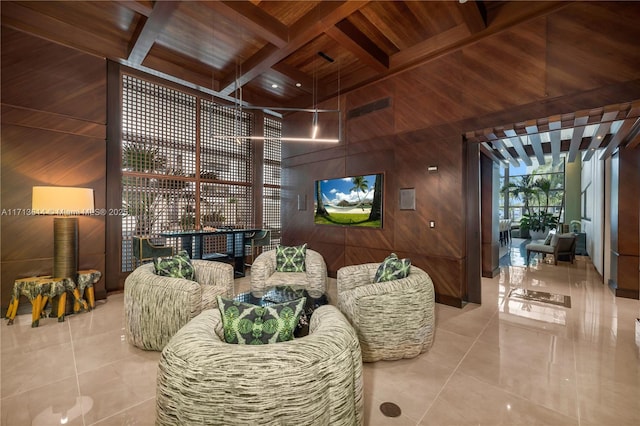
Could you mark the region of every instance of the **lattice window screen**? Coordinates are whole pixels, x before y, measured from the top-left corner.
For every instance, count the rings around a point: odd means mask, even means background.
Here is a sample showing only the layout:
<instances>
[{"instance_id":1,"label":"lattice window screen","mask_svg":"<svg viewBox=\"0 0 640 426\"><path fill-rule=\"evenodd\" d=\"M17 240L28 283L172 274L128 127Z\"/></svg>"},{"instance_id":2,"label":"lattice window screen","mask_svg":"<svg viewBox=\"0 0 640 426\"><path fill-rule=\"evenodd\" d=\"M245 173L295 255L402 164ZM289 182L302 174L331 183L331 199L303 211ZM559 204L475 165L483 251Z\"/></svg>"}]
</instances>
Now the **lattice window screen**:
<instances>
[{"instance_id":1,"label":"lattice window screen","mask_svg":"<svg viewBox=\"0 0 640 426\"><path fill-rule=\"evenodd\" d=\"M252 193L251 189L252 175L252 164L250 139L240 137L250 135L252 131L251 115L244 111L240 112L232 108L219 105L202 98L201 120L202 126L201 138L202 140L200 161L201 171L200 213L203 226L223 226L246 227L252 225ZM238 135L238 138L218 137L221 135ZM237 114L241 114L239 121Z\"/></svg>"},{"instance_id":2,"label":"lattice window screen","mask_svg":"<svg viewBox=\"0 0 640 426\"><path fill-rule=\"evenodd\" d=\"M123 75L122 124L122 201L124 214L122 220L122 271L128 271L134 268L131 241L131 235L158 237L160 232L172 230L190 230L200 226L223 226L246 227L252 225L251 149L249 139L222 138L214 136L223 134L247 136L251 134L252 115L242 111L241 120L236 120L236 111L186 93L128 75ZM220 245L222 239L211 238L204 250L226 252ZM200 140L197 139L197 101L201 102L201 123ZM178 243L172 239L168 244Z\"/></svg>"},{"instance_id":3,"label":"lattice window screen","mask_svg":"<svg viewBox=\"0 0 640 426\"><path fill-rule=\"evenodd\" d=\"M281 140L280 140L282 129L280 121L265 117L264 128L265 136L263 166L264 173L263 177L264 181L263 196L263 223L266 228L271 229L272 239L271 241L273 249L280 241L281 221L280 215L281 189Z\"/></svg>"}]
</instances>

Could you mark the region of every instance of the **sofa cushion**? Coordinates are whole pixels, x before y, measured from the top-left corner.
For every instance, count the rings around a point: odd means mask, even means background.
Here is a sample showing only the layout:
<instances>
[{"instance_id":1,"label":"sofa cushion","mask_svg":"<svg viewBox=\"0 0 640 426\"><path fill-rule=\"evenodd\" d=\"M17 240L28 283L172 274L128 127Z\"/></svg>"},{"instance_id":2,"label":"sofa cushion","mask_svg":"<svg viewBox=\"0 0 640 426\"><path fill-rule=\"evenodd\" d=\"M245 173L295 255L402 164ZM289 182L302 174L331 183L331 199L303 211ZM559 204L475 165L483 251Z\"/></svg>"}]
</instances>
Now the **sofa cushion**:
<instances>
[{"instance_id":1,"label":"sofa cushion","mask_svg":"<svg viewBox=\"0 0 640 426\"><path fill-rule=\"evenodd\" d=\"M554 246L552 245L548 245L537 243L531 243L526 245L526 250L532 252L550 253L550 254L554 253Z\"/></svg>"},{"instance_id":2,"label":"sofa cushion","mask_svg":"<svg viewBox=\"0 0 640 426\"><path fill-rule=\"evenodd\" d=\"M154 270L157 275L166 276L176 278L182 278L194 281L195 277L195 272L187 252L183 250L173 256L155 258L153 262L154 264Z\"/></svg>"},{"instance_id":3,"label":"sofa cushion","mask_svg":"<svg viewBox=\"0 0 640 426\"><path fill-rule=\"evenodd\" d=\"M411 262L409 258L399 259L395 253L391 253L379 266L374 277L374 282L383 282L406 278L410 272Z\"/></svg>"},{"instance_id":4,"label":"sofa cushion","mask_svg":"<svg viewBox=\"0 0 640 426\"><path fill-rule=\"evenodd\" d=\"M276 246L276 272L304 272L306 269L305 265L306 255L306 243L300 246Z\"/></svg>"},{"instance_id":5,"label":"sofa cushion","mask_svg":"<svg viewBox=\"0 0 640 426\"><path fill-rule=\"evenodd\" d=\"M279 285L301 285L308 286L307 276L305 272L275 272L265 280L265 288L274 286Z\"/></svg>"},{"instance_id":6,"label":"sofa cushion","mask_svg":"<svg viewBox=\"0 0 640 426\"><path fill-rule=\"evenodd\" d=\"M292 301L263 307L227 299L218 296L218 307L221 313L225 342L233 344L248 344L253 345L274 343L292 340L306 301L305 297Z\"/></svg>"}]
</instances>

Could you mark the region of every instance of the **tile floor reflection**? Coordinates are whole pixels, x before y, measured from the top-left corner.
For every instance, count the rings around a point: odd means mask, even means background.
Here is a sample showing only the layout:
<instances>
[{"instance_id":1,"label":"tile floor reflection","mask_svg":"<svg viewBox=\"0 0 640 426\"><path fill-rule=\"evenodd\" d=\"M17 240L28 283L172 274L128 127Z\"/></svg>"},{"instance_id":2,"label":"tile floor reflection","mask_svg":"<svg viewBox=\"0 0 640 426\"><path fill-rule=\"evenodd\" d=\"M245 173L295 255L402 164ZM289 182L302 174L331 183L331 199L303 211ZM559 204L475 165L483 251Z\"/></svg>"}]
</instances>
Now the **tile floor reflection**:
<instances>
[{"instance_id":1,"label":"tile floor reflection","mask_svg":"<svg viewBox=\"0 0 640 426\"><path fill-rule=\"evenodd\" d=\"M482 280L482 305L469 304L462 309L437 304L435 344L430 351L414 359L364 364L365 424L370 425L636 425L640 424L640 339L636 318L640 316L640 301L618 298L603 284L587 257L579 257L575 263L560 262L558 266L538 258L529 268L523 267L519 247L511 248L511 265L502 266L499 277ZM40 327L31 329L29 314L19 315L13 326L1 325L1 424L8 426L33 425L153 425L155 420L155 384L159 353L142 351L126 343L123 330L123 294L114 294L99 302L93 312L68 316L63 324L51 319L42 320ZM514 300L507 297L513 288L571 296L571 308L532 300ZM385 417L378 407L384 402L393 402L401 408L401 416L393 418ZM236 281L237 292L247 288L247 277ZM330 295L335 302L335 280L330 280Z\"/></svg>"}]
</instances>

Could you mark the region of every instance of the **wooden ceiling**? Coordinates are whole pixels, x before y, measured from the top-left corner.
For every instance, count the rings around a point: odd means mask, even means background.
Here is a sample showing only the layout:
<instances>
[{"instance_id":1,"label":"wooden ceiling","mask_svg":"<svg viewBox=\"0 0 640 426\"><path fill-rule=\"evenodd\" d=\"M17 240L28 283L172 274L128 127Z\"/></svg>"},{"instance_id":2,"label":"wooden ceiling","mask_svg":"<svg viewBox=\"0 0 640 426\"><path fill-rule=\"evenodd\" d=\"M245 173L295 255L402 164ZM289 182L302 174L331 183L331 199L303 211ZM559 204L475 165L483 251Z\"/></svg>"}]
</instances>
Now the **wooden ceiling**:
<instances>
[{"instance_id":1,"label":"wooden ceiling","mask_svg":"<svg viewBox=\"0 0 640 426\"><path fill-rule=\"evenodd\" d=\"M3 25L141 70L231 101L240 96L246 105L291 108L306 108L473 44L487 36L551 13L571 3L564 1L524 2L482 1L266 1L139 1L1 1ZM551 153L557 159L559 152L568 152L569 161L574 161L578 151L607 147L603 156L609 155L619 146L637 146L640 142L638 134L639 105L634 103L612 106L467 133L467 140L481 144L483 152L502 164L530 163L530 158L541 159L542 153Z\"/></svg>"},{"instance_id":2,"label":"wooden ceiling","mask_svg":"<svg viewBox=\"0 0 640 426\"><path fill-rule=\"evenodd\" d=\"M111 59L135 68L229 99L237 96L242 86L243 101L249 104L288 107L308 107L323 100L389 76L443 54L462 47L510 26L544 15L564 6L567 2L397 1L249 1L51 1L2 1L2 24L86 52Z\"/></svg>"}]
</instances>

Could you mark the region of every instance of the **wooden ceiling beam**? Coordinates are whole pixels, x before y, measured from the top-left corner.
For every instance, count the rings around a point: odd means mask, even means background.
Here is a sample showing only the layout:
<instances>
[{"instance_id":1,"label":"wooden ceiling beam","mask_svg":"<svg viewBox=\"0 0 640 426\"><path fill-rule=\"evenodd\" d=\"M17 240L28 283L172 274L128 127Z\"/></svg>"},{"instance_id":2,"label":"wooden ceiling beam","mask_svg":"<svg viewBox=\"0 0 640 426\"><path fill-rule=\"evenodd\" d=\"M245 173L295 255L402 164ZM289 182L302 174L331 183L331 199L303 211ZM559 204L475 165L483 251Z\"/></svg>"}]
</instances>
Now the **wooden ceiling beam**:
<instances>
[{"instance_id":1,"label":"wooden ceiling beam","mask_svg":"<svg viewBox=\"0 0 640 426\"><path fill-rule=\"evenodd\" d=\"M164 28L178 6L179 2L169 1L163 1L154 3L153 10L147 19L140 23L144 26L140 31L136 30L129 44L128 63L134 66L141 65L154 43L160 33Z\"/></svg>"},{"instance_id":2,"label":"wooden ceiling beam","mask_svg":"<svg viewBox=\"0 0 640 426\"><path fill-rule=\"evenodd\" d=\"M289 40L289 28L278 20L259 7L247 1L214 1L202 3L229 20L235 23L240 27L245 29L250 33L257 35L272 44L280 48L285 47Z\"/></svg>"},{"instance_id":3,"label":"wooden ceiling beam","mask_svg":"<svg viewBox=\"0 0 640 426\"><path fill-rule=\"evenodd\" d=\"M309 12L290 27L290 41L284 46L280 48L273 46L266 46L255 55L243 63L241 67L242 73L237 78L240 87L269 69L274 65L320 35L324 33L330 28L369 2L365 1L332 1L330 2L321 2ZM221 94L227 95L234 91L236 77L233 72L221 79Z\"/></svg>"},{"instance_id":4,"label":"wooden ceiling beam","mask_svg":"<svg viewBox=\"0 0 640 426\"><path fill-rule=\"evenodd\" d=\"M128 8L129 9L146 17L149 17L153 9L153 7L149 5L139 1L125 0L117 0L116 2Z\"/></svg>"},{"instance_id":5,"label":"wooden ceiling beam","mask_svg":"<svg viewBox=\"0 0 640 426\"><path fill-rule=\"evenodd\" d=\"M360 30L347 20L344 20L329 28L325 33L334 40L353 54L363 62L374 69L379 72L383 72L389 70L389 57L376 45L360 31Z\"/></svg>"},{"instance_id":6,"label":"wooden ceiling beam","mask_svg":"<svg viewBox=\"0 0 640 426\"><path fill-rule=\"evenodd\" d=\"M448 30L438 34L415 45L409 48L404 49L390 57L390 69L401 68L410 63L415 62L422 58L441 52L448 51L450 47L462 41L470 35L469 30L465 24L460 24Z\"/></svg>"},{"instance_id":7,"label":"wooden ceiling beam","mask_svg":"<svg viewBox=\"0 0 640 426\"><path fill-rule=\"evenodd\" d=\"M463 20L469 31L472 34L479 32L486 29L486 23L482 16L479 8L477 2L473 1L474 2L466 2L464 3L456 2L456 4Z\"/></svg>"},{"instance_id":8,"label":"wooden ceiling beam","mask_svg":"<svg viewBox=\"0 0 640 426\"><path fill-rule=\"evenodd\" d=\"M518 154L520 159L528 166L532 166L532 162L529 156L526 152L522 143L515 130L513 129L506 129L504 132L511 142L515 150Z\"/></svg>"}]
</instances>

